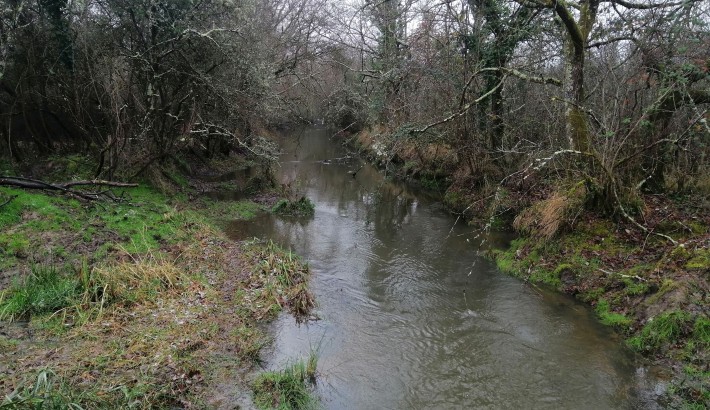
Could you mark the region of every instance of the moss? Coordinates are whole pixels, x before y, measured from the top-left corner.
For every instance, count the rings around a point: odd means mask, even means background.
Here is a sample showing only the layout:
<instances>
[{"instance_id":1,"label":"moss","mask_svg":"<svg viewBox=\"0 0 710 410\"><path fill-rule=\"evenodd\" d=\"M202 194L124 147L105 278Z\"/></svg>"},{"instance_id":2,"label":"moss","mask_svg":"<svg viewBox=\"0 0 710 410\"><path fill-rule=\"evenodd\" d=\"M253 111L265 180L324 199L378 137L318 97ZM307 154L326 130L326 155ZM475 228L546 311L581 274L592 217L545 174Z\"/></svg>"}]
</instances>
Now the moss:
<instances>
[{"instance_id":1,"label":"moss","mask_svg":"<svg viewBox=\"0 0 710 410\"><path fill-rule=\"evenodd\" d=\"M257 216L259 213L264 211L264 207L252 201L246 200L242 200L238 201L222 201L209 203L204 210L199 211L213 218L231 220L250 220Z\"/></svg>"},{"instance_id":2,"label":"moss","mask_svg":"<svg viewBox=\"0 0 710 410\"><path fill-rule=\"evenodd\" d=\"M16 350L19 345L19 341L14 339L8 338L7 336L0 334L0 354L3 354Z\"/></svg>"},{"instance_id":3,"label":"moss","mask_svg":"<svg viewBox=\"0 0 710 410\"><path fill-rule=\"evenodd\" d=\"M710 231L710 227L699 222L693 221L688 221L686 224L691 231L693 235L703 235L709 232Z\"/></svg>"},{"instance_id":4,"label":"moss","mask_svg":"<svg viewBox=\"0 0 710 410\"><path fill-rule=\"evenodd\" d=\"M611 311L609 302L604 299L599 299L596 306L595 310L601 322L606 325L615 327L620 328L627 328L631 323L631 319L622 314Z\"/></svg>"},{"instance_id":5,"label":"moss","mask_svg":"<svg viewBox=\"0 0 710 410\"><path fill-rule=\"evenodd\" d=\"M673 290L679 287L678 283L671 279L664 279L662 282L660 287L658 291L647 299L646 298L645 304L650 306L658 302L664 295Z\"/></svg>"},{"instance_id":6,"label":"moss","mask_svg":"<svg viewBox=\"0 0 710 410\"><path fill-rule=\"evenodd\" d=\"M493 252L493 256L497 265L498 269L505 273L512 274L514 273L514 254L510 252L497 250Z\"/></svg>"},{"instance_id":7,"label":"moss","mask_svg":"<svg viewBox=\"0 0 710 410\"><path fill-rule=\"evenodd\" d=\"M710 270L710 249L696 249L690 256L688 261L685 266L687 269L700 270Z\"/></svg>"},{"instance_id":8,"label":"moss","mask_svg":"<svg viewBox=\"0 0 710 410\"><path fill-rule=\"evenodd\" d=\"M631 278L625 278L625 277L621 279L625 286L624 291L626 295L633 296L641 295L645 294L649 292L650 288L646 282L642 282L635 280Z\"/></svg>"},{"instance_id":9,"label":"moss","mask_svg":"<svg viewBox=\"0 0 710 410\"><path fill-rule=\"evenodd\" d=\"M548 285L555 288L559 288L561 286L560 275L559 277L560 272L556 270L555 271L551 271L544 269L535 269L530 275L529 279L534 282L540 282Z\"/></svg>"},{"instance_id":10,"label":"moss","mask_svg":"<svg viewBox=\"0 0 710 410\"><path fill-rule=\"evenodd\" d=\"M670 253L670 258L675 261L684 261L690 258L690 252L687 250L685 246L681 244L681 245L676 246Z\"/></svg>"},{"instance_id":11,"label":"moss","mask_svg":"<svg viewBox=\"0 0 710 410\"><path fill-rule=\"evenodd\" d=\"M594 303L599 300L600 297L606 293L606 289L602 287L597 287L599 288L595 288L585 291L578 295L579 299L585 302L590 303Z\"/></svg>"},{"instance_id":12,"label":"moss","mask_svg":"<svg viewBox=\"0 0 710 410\"><path fill-rule=\"evenodd\" d=\"M443 202L447 207L456 211L462 211L466 208L467 204L466 202L467 200L464 194L456 190L448 189L444 196Z\"/></svg>"}]
</instances>

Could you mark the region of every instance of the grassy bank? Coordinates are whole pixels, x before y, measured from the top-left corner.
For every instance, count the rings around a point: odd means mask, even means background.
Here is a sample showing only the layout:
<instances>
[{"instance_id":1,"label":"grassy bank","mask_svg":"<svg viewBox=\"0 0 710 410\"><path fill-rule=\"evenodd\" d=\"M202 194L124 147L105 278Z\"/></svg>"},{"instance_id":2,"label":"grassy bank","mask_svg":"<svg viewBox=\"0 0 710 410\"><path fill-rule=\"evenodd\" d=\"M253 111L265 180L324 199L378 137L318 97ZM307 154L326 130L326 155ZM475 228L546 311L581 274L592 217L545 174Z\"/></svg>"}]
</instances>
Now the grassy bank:
<instances>
[{"instance_id":1,"label":"grassy bank","mask_svg":"<svg viewBox=\"0 0 710 410\"><path fill-rule=\"evenodd\" d=\"M487 172L473 173L476 164L457 164L456 153L445 145L437 146L436 141L417 141L393 135L380 127L364 131L350 137L350 143L376 164L387 168L390 176L414 180L423 186L444 192L443 201L451 210L474 224L490 228L515 228L520 236L507 249L490 251L490 255L501 270L537 286L545 286L573 295L593 308L600 321L625 335L628 348L640 353L653 363L669 369L672 380L668 393L668 406L678 408L710 408L710 314L708 296L710 292L710 217L701 195L641 195L637 198L636 217L643 222L647 232L626 220L597 214L585 208L582 201L570 201L582 187L571 182L566 190L545 188L544 181L527 182L536 188L522 191L484 181ZM571 192L568 198L555 192Z\"/></svg>"},{"instance_id":2,"label":"grassy bank","mask_svg":"<svg viewBox=\"0 0 710 410\"><path fill-rule=\"evenodd\" d=\"M580 300L591 305L602 323L613 327L626 336L626 346L669 370L674 379L669 391L668 406L679 408L706 408L710 403L710 319L708 315L708 283L710 268L708 218L695 218L678 211L674 216L665 216L662 224L654 224L654 230L672 236L679 244L675 245L663 238L639 232L634 226L614 222L592 214L585 215L570 229L551 240L532 236L525 236L514 240L509 249L492 251L492 256L501 270L533 283L573 295ZM683 210L683 203L674 203L672 209ZM646 221L654 221L654 215L650 211ZM654 209L671 209L671 204Z\"/></svg>"},{"instance_id":3,"label":"grassy bank","mask_svg":"<svg viewBox=\"0 0 710 410\"><path fill-rule=\"evenodd\" d=\"M84 202L62 195L0 187L0 256L0 391L3 395L0 408L228 408L250 401L250 384L245 376L257 361L260 350L269 340L261 325L275 318L280 311L287 310L298 318L306 318L314 302L307 288L308 267L299 258L271 243L255 241L232 242L216 227L219 220L247 219L269 210L272 204L247 200L215 202L192 198L200 196L192 189L176 189L168 194L143 185L138 188L114 190L118 201Z\"/></svg>"}]
</instances>

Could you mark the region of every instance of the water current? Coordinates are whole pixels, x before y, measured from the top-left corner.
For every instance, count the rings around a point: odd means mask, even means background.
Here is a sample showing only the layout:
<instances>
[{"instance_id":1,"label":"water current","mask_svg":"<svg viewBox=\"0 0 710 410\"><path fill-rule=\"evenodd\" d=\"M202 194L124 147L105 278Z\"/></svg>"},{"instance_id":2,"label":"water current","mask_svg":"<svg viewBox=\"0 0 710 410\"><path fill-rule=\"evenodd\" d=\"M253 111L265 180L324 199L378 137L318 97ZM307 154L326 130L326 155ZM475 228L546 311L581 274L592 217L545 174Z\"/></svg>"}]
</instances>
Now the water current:
<instances>
[{"instance_id":1,"label":"water current","mask_svg":"<svg viewBox=\"0 0 710 410\"><path fill-rule=\"evenodd\" d=\"M226 230L235 240L253 236L272 240L304 257L312 271L311 287L317 299L316 320L300 325L286 313L273 324L274 343L265 356L267 367L276 369L317 352L319 376L316 392L324 409L606 409L659 408L654 400L663 385L624 348L620 337L598 323L588 308L563 295L541 289L499 272L493 264L479 255L479 229L456 221L432 196L386 178L383 173L351 155L324 129L309 128L286 136L282 142L283 153L277 173L281 183L304 194L316 204L313 218L282 218L267 214L254 221L231 223ZM487 236L487 246L504 246L507 234Z\"/></svg>"}]
</instances>

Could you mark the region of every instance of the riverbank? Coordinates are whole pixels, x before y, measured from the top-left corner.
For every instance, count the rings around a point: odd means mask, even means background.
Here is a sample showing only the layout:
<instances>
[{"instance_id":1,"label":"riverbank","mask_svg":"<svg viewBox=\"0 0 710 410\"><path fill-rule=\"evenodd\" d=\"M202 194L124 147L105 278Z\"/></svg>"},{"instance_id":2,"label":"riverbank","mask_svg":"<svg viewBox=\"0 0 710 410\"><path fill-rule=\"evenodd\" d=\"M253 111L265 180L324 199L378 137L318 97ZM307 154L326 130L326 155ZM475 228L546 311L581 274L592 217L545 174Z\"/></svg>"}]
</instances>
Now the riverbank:
<instances>
[{"instance_id":1,"label":"riverbank","mask_svg":"<svg viewBox=\"0 0 710 410\"><path fill-rule=\"evenodd\" d=\"M372 161L387 169L388 175L413 180L424 187L440 191L449 210L483 228L515 228L520 236L507 249L488 252L502 271L519 277L534 286L545 286L569 294L590 305L602 323L611 326L626 337L626 345L646 358L649 362L668 369L669 384L667 406L681 408L704 408L710 404L710 357L710 324L708 302L710 263L710 219L706 199L689 195L674 198L658 195L644 195L640 197L643 221L649 231L645 232L629 222L614 220L581 208L572 213L559 212L569 205L564 198L553 196L554 192L539 191L535 196L508 186L491 185L471 172L472 166L458 166L455 148L431 142L392 138L385 130L375 128L350 137L351 144Z\"/></svg>"},{"instance_id":2,"label":"riverbank","mask_svg":"<svg viewBox=\"0 0 710 410\"><path fill-rule=\"evenodd\" d=\"M68 196L0 186L0 254L0 320L0 390L5 398L1 405L13 408L25 406L65 408L75 404L85 408L232 408L251 404L249 373L258 361L260 350L269 340L263 325L276 317L281 310L288 310L299 320L307 317L314 302L307 288L308 266L293 254L271 243L252 240L237 242L227 239L219 228L223 221L253 218L258 212L268 212L283 192L266 191L268 174L255 174L245 167L227 172L224 167L217 167L213 178L191 178L173 169L163 170L161 177L135 188L112 189L112 201L84 201ZM46 168L39 177L50 181L67 179L64 169L79 172L86 165L82 157L57 159L56 172ZM245 199L213 201L206 198L239 189Z\"/></svg>"}]
</instances>

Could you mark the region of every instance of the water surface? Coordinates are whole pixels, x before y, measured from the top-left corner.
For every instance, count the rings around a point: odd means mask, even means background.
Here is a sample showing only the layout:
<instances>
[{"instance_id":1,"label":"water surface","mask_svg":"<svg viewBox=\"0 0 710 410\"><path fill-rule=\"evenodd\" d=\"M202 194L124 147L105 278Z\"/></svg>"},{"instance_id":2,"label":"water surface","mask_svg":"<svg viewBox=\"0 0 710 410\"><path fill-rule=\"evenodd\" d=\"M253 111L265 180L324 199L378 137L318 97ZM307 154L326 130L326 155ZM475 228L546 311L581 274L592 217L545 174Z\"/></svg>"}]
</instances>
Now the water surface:
<instances>
[{"instance_id":1,"label":"water surface","mask_svg":"<svg viewBox=\"0 0 710 410\"><path fill-rule=\"evenodd\" d=\"M269 368L279 368L317 350L320 376L317 392L325 409L452 409L460 408L573 409L618 409L659 407L652 401L662 388L634 359L615 334L598 324L588 309L569 298L540 289L498 272L493 265L476 254L479 241L476 228L457 223L435 200L400 183L387 181L379 171L348 155L326 130L309 129L290 135L284 140L282 161L278 173L282 183L301 191L315 203L315 216L304 219L285 219L267 215L248 223L235 222L227 228L230 235L238 239L254 236L274 241L297 252L309 262L312 272L312 287L319 305L315 313L322 319L298 326L293 318L284 314L274 325L275 343L266 358ZM490 240L505 240L494 235Z\"/></svg>"}]
</instances>

